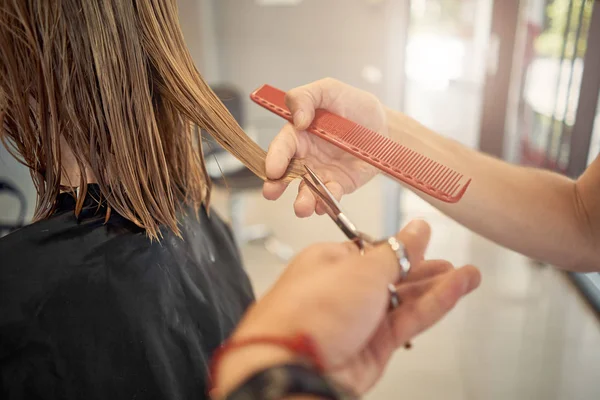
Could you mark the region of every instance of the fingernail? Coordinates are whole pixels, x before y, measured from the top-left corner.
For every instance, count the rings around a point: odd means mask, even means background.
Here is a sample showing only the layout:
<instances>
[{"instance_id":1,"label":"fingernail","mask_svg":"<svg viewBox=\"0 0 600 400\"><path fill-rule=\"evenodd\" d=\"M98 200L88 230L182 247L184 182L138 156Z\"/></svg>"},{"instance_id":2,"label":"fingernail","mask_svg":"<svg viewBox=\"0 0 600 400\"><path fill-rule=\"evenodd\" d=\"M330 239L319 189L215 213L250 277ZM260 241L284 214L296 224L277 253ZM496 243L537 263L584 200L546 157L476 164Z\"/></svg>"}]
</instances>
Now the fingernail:
<instances>
[{"instance_id":1,"label":"fingernail","mask_svg":"<svg viewBox=\"0 0 600 400\"><path fill-rule=\"evenodd\" d=\"M305 115L303 111L302 110L298 110L294 115L293 119L295 127L297 128L302 127L305 120Z\"/></svg>"},{"instance_id":2,"label":"fingernail","mask_svg":"<svg viewBox=\"0 0 600 400\"><path fill-rule=\"evenodd\" d=\"M405 228L407 232L417 236L421 234L425 231L426 227L426 221L422 219L415 219L410 222Z\"/></svg>"},{"instance_id":3,"label":"fingernail","mask_svg":"<svg viewBox=\"0 0 600 400\"><path fill-rule=\"evenodd\" d=\"M464 277L461 285L462 295L466 295L470 291L472 286L473 286L474 282L472 282L473 278L471 277Z\"/></svg>"},{"instance_id":4,"label":"fingernail","mask_svg":"<svg viewBox=\"0 0 600 400\"><path fill-rule=\"evenodd\" d=\"M461 294L464 295L466 294L470 285L470 283L469 279L463 279L463 281L461 287Z\"/></svg>"}]
</instances>

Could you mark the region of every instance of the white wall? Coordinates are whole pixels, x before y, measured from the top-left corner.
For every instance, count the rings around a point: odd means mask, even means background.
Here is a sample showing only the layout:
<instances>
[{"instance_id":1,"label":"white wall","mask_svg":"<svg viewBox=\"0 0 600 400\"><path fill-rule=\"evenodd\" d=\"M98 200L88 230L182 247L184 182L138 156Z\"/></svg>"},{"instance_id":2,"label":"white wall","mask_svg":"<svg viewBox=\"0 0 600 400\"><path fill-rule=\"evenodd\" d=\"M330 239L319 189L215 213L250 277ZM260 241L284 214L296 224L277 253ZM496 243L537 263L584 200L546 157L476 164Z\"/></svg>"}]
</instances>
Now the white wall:
<instances>
[{"instance_id":1,"label":"white wall","mask_svg":"<svg viewBox=\"0 0 600 400\"><path fill-rule=\"evenodd\" d=\"M257 0L214 0L215 10L215 40L221 81L235 84L246 98L257 86L268 83L285 90L324 77L334 77L373 93L395 108L401 108L402 93L404 25L408 22L408 0L304 0L293 6L261 6ZM281 121L247 100L247 115L249 122L259 133L259 143L267 144L277 128L281 125ZM371 67L381 72L381 80L372 82L365 79L363 74L365 67Z\"/></svg>"},{"instance_id":2,"label":"white wall","mask_svg":"<svg viewBox=\"0 0 600 400\"><path fill-rule=\"evenodd\" d=\"M197 67L207 81L214 82L220 80L220 71L218 62L216 33L215 30L215 0L179 0L178 3L180 24L187 45Z\"/></svg>"}]
</instances>

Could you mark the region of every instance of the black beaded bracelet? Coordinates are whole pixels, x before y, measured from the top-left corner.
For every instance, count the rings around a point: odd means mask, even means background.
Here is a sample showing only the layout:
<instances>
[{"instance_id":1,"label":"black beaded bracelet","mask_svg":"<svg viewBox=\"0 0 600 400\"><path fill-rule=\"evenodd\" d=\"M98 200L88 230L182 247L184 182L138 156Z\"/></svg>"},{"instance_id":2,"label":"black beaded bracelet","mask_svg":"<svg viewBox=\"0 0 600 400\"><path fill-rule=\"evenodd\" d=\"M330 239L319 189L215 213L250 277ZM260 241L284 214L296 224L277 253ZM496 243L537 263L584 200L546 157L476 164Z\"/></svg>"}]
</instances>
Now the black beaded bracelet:
<instances>
[{"instance_id":1,"label":"black beaded bracelet","mask_svg":"<svg viewBox=\"0 0 600 400\"><path fill-rule=\"evenodd\" d=\"M280 400L291 396L306 395L314 396L321 399L336 400L355 400L359 397L307 366L298 364L285 364L271 367L258 372L246 380L236 389L226 396L224 400Z\"/></svg>"}]
</instances>

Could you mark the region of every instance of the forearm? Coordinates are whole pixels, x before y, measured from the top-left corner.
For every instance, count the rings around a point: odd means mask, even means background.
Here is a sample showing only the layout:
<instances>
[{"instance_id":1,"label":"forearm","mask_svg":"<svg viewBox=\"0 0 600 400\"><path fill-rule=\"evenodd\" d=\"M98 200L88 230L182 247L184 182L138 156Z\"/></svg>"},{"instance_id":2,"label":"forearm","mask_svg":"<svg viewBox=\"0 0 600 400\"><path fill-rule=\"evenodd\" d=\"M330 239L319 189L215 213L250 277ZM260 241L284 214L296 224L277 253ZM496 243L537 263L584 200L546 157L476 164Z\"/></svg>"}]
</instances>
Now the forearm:
<instances>
[{"instance_id":1,"label":"forearm","mask_svg":"<svg viewBox=\"0 0 600 400\"><path fill-rule=\"evenodd\" d=\"M435 133L408 117L388 109L389 130L391 138L472 178L472 182L460 202L453 204L444 203L421 193L417 194L449 216L470 229L502 245L533 258L570 270L600 270L600 260L591 239L590 224L580 201L575 182L568 178L548 171L513 165L478 152Z\"/></svg>"}]
</instances>

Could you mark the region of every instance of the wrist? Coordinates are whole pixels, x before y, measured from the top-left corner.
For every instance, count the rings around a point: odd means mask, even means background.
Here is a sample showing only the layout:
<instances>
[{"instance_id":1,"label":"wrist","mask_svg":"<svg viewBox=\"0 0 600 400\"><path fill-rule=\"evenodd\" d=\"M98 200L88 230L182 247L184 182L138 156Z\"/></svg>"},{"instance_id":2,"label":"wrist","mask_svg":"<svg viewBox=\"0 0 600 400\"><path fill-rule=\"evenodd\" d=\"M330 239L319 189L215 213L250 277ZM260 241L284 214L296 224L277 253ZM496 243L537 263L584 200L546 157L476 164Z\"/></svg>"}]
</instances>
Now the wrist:
<instances>
[{"instance_id":1,"label":"wrist","mask_svg":"<svg viewBox=\"0 0 600 400\"><path fill-rule=\"evenodd\" d=\"M211 369L212 386L211 395L225 396L248 378L256 373L269 368L285 364L289 365L302 364L311 368L318 372L322 372L323 367L316 343L308 336L304 334L297 334L293 335L275 336L253 335L235 335L213 354Z\"/></svg>"},{"instance_id":2,"label":"wrist","mask_svg":"<svg viewBox=\"0 0 600 400\"><path fill-rule=\"evenodd\" d=\"M473 150L430 129L411 117L407 115L389 108L385 109L387 121L389 138L416 151L442 163L448 167L460 171L464 169L463 161L468 153Z\"/></svg>"},{"instance_id":3,"label":"wrist","mask_svg":"<svg viewBox=\"0 0 600 400\"><path fill-rule=\"evenodd\" d=\"M225 396L227 400L285 400L357 400L356 395L325 376L313 367L300 364L288 363L265 368L258 371Z\"/></svg>"},{"instance_id":4,"label":"wrist","mask_svg":"<svg viewBox=\"0 0 600 400\"><path fill-rule=\"evenodd\" d=\"M247 346L234 349L224 354L216 368L216 379L213 383L216 390L219 396L225 396L233 390L240 384L255 373L259 371L276 365L297 363L300 364L304 362L303 358L295 354L290 350L270 344L258 344Z\"/></svg>"}]
</instances>

